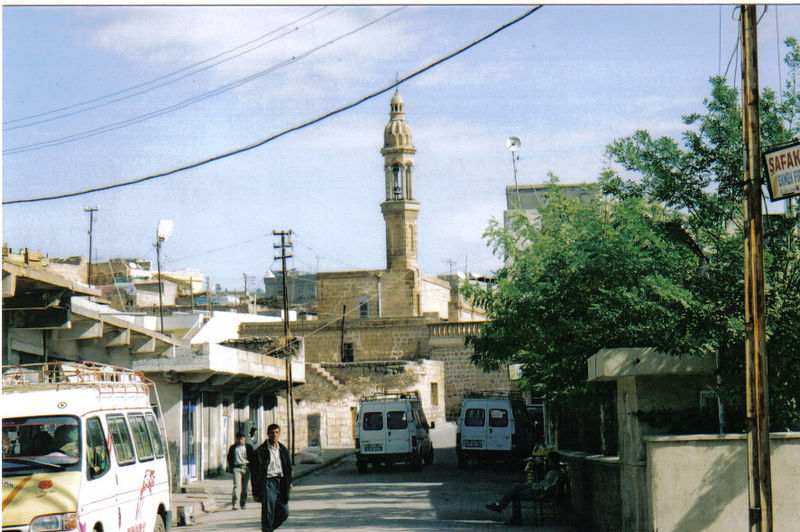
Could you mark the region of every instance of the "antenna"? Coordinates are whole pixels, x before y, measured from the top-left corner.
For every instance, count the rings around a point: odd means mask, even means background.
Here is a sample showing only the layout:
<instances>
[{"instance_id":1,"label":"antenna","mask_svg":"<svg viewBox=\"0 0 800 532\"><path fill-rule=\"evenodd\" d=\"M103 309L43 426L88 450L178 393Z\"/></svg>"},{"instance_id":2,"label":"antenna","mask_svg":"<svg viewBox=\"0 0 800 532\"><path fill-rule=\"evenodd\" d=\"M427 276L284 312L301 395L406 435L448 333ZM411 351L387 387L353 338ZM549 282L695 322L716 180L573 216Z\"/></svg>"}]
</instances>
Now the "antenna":
<instances>
[{"instance_id":1,"label":"antenna","mask_svg":"<svg viewBox=\"0 0 800 532\"><path fill-rule=\"evenodd\" d=\"M517 209L521 209L521 204L520 200L519 189L517 182L517 174L516 161L518 157L515 152L518 151L521 146L521 142L519 138L515 136L509 136L506 141L506 145L507 149L511 152L513 168L514 181L517 199Z\"/></svg>"}]
</instances>

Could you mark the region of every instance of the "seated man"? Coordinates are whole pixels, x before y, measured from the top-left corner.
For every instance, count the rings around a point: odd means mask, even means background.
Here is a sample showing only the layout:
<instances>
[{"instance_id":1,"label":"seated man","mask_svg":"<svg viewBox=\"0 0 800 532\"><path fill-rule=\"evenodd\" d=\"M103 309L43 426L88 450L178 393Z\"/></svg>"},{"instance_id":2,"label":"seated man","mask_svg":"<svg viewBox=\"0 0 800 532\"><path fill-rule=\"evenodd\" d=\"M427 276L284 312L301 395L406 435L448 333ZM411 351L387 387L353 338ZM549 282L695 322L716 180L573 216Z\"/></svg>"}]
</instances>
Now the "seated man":
<instances>
[{"instance_id":1,"label":"seated man","mask_svg":"<svg viewBox=\"0 0 800 532\"><path fill-rule=\"evenodd\" d=\"M55 452L60 452L71 457L78 457L79 452L78 433L78 427L75 425L60 425L55 432Z\"/></svg>"},{"instance_id":2,"label":"seated man","mask_svg":"<svg viewBox=\"0 0 800 532\"><path fill-rule=\"evenodd\" d=\"M553 451L547 455L546 462L547 472L544 479L539 482L533 482L531 475L531 461L526 466L526 483L514 483L509 491L496 502L486 505L486 508L498 512L504 510L512 501L512 518L505 524L514 525L522 525L520 500L535 500L544 497L556 486L564 473L560 467L558 452Z\"/></svg>"}]
</instances>

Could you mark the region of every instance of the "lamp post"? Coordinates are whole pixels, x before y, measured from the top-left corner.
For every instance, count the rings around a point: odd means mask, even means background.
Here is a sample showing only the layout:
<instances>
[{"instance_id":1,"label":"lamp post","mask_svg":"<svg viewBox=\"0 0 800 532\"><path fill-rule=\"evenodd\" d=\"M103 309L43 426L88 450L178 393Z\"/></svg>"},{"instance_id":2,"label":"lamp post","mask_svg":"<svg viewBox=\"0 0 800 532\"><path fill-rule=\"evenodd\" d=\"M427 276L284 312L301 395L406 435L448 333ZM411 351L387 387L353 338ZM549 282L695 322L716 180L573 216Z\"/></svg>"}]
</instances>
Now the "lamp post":
<instances>
[{"instance_id":1,"label":"lamp post","mask_svg":"<svg viewBox=\"0 0 800 532\"><path fill-rule=\"evenodd\" d=\"M171 236L173 228L173 220L161 220L159 223L157 231L157 239L155 245L157 253L158 288L159 296L159 303L160 331L164 335L163 318L162 280L161 274L160 257L161 245Z\"/></svg>"}]
</instances>

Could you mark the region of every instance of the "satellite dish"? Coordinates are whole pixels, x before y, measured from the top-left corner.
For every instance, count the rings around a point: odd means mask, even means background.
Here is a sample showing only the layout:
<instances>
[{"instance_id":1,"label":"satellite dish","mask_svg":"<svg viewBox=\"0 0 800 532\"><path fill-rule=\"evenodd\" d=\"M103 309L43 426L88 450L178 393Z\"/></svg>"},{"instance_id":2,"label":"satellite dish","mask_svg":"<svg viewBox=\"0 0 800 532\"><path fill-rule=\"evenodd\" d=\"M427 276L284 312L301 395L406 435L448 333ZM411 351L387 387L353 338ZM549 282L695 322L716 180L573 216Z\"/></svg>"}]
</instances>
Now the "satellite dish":
<instances>
[{"instance_id":1,"label":"satellite dish","mask_svg":"<svg viewBox=\"0 0 800 532\"><path fill-rule=\"evenodd\" d=\"M159 223L157 231L157 238L159 242L166 241L172 234L174 225L172 220L161 219Z\"/></svg>"},{"instance_id":2,"label":"satellite dish","mask_svg":"<svg viewBox=\"0 0 800 532\"><path fill-rule=\"evenodd\" d=\"M521 146L521 142L519 138L515 136L509 136L506 141L506 146L509 151L514 152L518 150Z\"/></svg>"}]
</instances>

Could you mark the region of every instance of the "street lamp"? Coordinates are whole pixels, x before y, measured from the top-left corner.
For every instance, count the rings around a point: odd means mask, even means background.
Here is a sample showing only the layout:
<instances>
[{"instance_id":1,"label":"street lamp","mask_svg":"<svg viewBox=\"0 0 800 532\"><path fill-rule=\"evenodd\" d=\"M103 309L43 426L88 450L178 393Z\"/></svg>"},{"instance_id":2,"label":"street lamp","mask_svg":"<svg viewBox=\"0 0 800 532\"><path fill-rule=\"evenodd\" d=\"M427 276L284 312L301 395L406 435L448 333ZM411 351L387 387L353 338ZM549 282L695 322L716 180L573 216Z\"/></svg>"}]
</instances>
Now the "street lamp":
<instances>
[{"instance_id":1,"label":"street lamp","mask_svg":"<svg viewBox=\"0 0 800 532\"><path fill-rule=\"evenodd\" d=\"M158 285L159 297L160 332L164 335L163 320L162 283L160 261L160 251L162 243L168 239L171 235L173 230L173 221L161 219L157 229L157 240L155 244L157 252Z\"/></svg>"}]
</instances>

